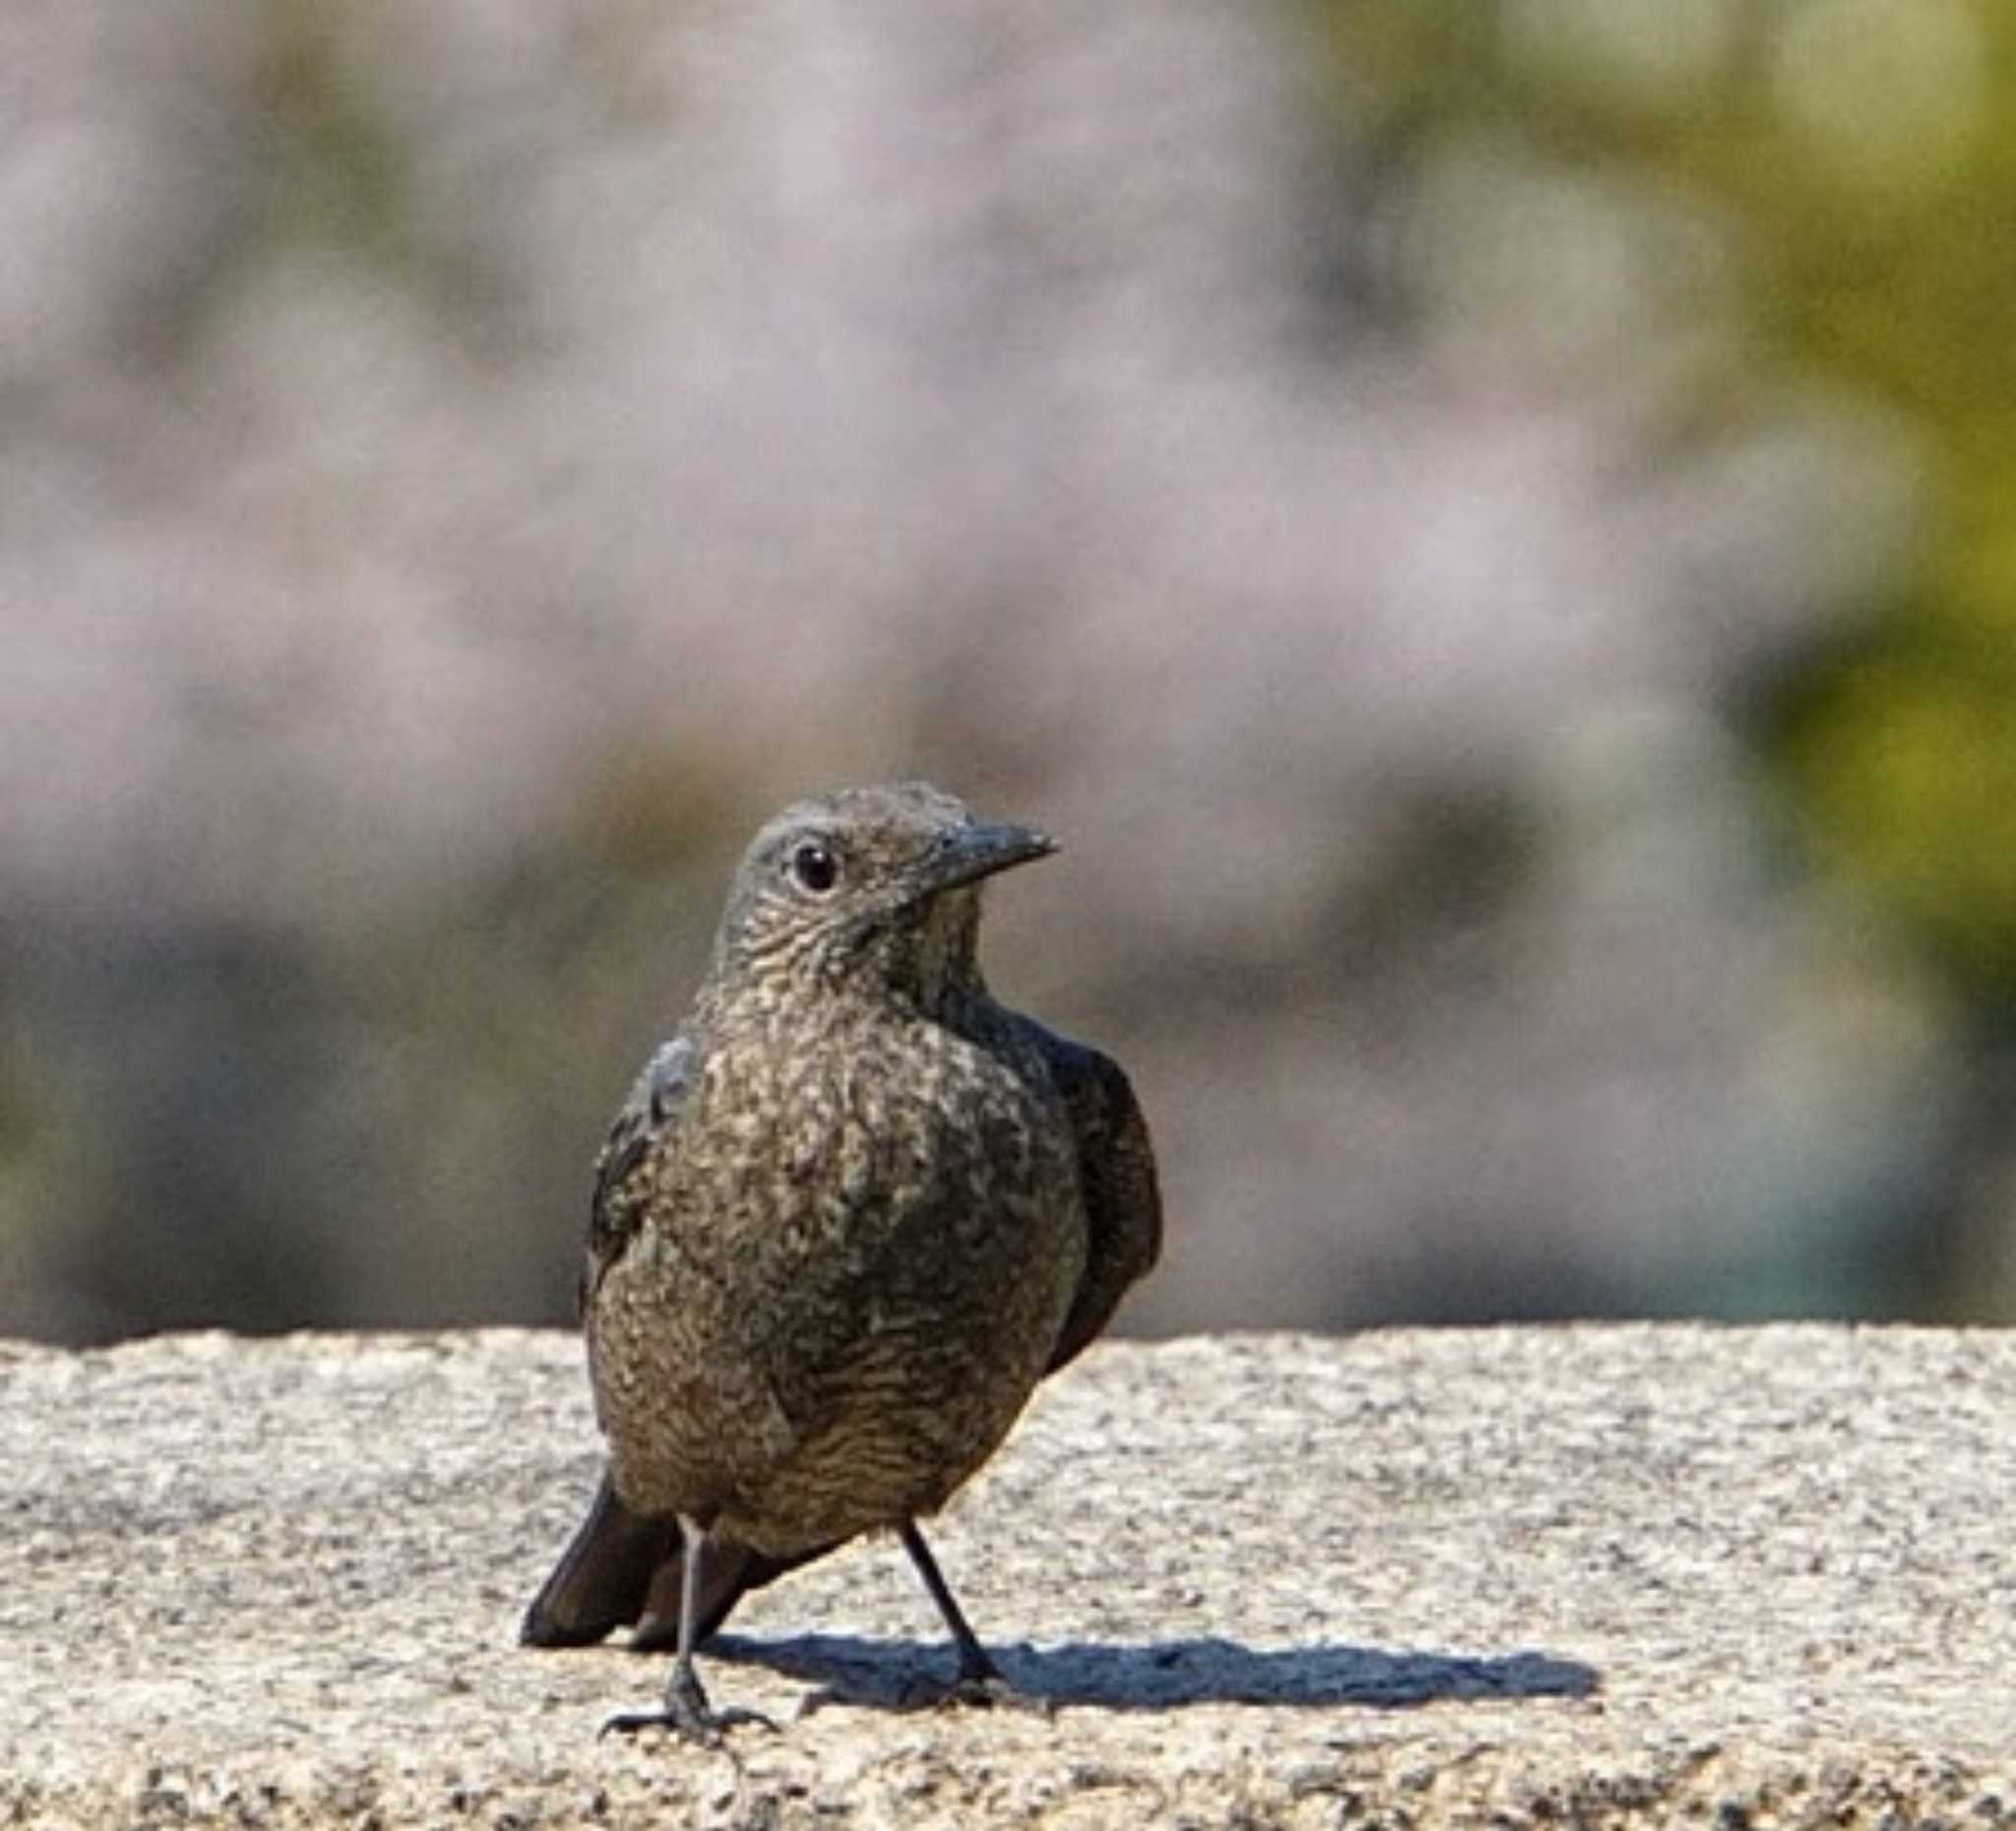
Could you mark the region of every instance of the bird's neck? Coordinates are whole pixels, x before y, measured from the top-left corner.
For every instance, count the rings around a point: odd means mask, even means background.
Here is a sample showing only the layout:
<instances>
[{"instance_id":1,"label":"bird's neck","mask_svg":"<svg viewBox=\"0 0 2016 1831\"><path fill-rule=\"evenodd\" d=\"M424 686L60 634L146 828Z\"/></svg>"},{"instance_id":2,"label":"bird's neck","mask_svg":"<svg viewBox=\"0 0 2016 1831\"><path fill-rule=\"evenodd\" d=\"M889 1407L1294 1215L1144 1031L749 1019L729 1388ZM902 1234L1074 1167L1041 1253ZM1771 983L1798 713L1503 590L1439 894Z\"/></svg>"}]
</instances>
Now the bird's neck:
<instances>
[{"instance_id":1,"label":"bird's neck","mask_svg":"<svg viewBox=\"0 0 2016 1831\"><path fill-rule=\"evenodd\" d=\"M964 888L941 895L926 904L875 912L855 923L839 922L754 960L736 960L718 945L716 961L701 995L702 1016L731 1026L775 1024L801 1031L810 1026L884 1018L935 1022L963 1030L967 1016L989 998L977 962L977 893Z\"/></svg>"},{"instance_id":2,"label":"bird's neck","mask_svg":"<svg viewBox=\"0 0 2016 1831\"><path fill-rule=\"evenodd\" d=\"M695 1015L703 1028L717 1035L767 1032L800 1044L822 1033L840 1034L878 1025L931 1023L966 1034L991 1002L987 986L972 959L941 960L929 957L904 961L902 971L863 973L856 962L850 970L822 971L813 968L786 975L718 979L702 989Z\"/></svg>"}]
</instances>

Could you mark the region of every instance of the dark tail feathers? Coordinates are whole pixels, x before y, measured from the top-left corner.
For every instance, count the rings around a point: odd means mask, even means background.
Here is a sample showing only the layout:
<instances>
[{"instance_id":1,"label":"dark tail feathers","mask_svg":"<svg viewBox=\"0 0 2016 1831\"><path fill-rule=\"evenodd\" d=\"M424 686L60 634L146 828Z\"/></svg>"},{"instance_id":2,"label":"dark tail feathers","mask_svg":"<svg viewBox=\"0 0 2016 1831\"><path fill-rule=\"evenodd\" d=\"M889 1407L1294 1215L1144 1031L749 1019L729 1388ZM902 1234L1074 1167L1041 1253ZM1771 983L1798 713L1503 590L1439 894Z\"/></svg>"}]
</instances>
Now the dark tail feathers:
<instances>
[{"instance_id":1,"label":"dark tail feathers","mask_svg":"<svg viewBox=\"0 0 2016 1831\"><path fill-rule=\"evenodd\" d=\"M676 1518L637 1516L624 1506L604 1474L585 1519L523 1616L519 1638L523 1644L545 1647L576 1646L599 1641L618 1626L635 1626L630 1645L635 1650L668 1649L676 1645L683 1563L682 1541ZM743 1595L836 1547L833 1544L782 1558L711 1537L703 1550L696 1640L704 1643L721 1625Z\"/></svg>"}]
</instances>

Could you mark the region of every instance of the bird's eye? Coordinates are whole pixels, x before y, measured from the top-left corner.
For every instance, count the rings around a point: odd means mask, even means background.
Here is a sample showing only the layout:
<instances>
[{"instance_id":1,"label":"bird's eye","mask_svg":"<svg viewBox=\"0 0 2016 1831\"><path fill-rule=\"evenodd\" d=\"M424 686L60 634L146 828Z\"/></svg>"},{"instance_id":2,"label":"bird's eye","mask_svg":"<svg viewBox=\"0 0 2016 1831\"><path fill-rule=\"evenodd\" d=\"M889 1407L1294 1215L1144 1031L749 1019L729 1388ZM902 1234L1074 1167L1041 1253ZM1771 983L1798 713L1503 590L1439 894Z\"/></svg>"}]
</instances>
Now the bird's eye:
<instances>
[{"instance_id":1,"label":"bird's eye","mask_svg":"<svg viewBox=\"0 0 2016 1831\"><path fill-rule=\"evenodd\" d=\"M807 841L794 848L788 858L789 872L796 884L811 895L825 895L835 887L840 875L839 861L831 847L817 841Z\"/></svg>"}]
</instances>

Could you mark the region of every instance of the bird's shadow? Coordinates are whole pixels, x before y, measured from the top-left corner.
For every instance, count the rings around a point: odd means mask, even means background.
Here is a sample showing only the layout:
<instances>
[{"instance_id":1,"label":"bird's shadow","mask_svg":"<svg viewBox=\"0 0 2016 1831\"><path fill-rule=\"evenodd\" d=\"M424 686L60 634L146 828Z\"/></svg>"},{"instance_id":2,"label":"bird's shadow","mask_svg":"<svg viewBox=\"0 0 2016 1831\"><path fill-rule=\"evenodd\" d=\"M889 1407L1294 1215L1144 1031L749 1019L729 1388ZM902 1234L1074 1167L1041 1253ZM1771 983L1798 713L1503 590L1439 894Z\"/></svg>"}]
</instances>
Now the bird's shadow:
<instances>
[{"instance_id":1,"label":"bird's shadow","mask_svg":"<svg viewBox=\"0 0 2016 1831\"><path fill-rule=\"evenodd\" d=\"M1161 1710L1213 1702L1291 1707L1355 1706L1397 1709L1447 1701L1586 1698L1601 1689L1600 1672L1581 1662L1528 1650L1497 1656L1466 1656L1326 1643L1260 1651L1224 1638L1194 1638L1131 1645L1073 1643L1040 1648L1024 1643L990 1648L1010 1687L1045 1704L1123 1710ZM950 1679L951 1652L942 1642L816 1634L775 1641L721 1634L708 1643L708 1654L729 1663L755 1665L821 1686L832 1702L901 1710Z\"/></svg>"}]
</instances>

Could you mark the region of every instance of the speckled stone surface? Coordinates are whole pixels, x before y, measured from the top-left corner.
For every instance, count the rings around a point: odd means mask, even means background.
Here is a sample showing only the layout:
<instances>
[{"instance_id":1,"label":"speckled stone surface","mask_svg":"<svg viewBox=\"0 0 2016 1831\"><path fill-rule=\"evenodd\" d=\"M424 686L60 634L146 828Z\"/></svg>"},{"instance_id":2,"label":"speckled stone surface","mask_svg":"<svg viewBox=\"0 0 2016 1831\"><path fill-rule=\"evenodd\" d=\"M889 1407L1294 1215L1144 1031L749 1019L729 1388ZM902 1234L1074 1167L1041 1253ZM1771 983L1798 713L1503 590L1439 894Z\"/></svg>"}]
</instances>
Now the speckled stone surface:
<instances>
[{"instance_id":1,"label":"speckled stone surface","mask_svg":"<svg viewBox=\"0 0 2016 1831\"><path fill-rule=\"evenodd\" d=\"M1012 1679L1058 1702L1055 1714L897 1709L914 1679L946 1662L930 1608L893 1545L859 1545L752 1598L704 1669L717 1700L768 1711L783 1733L738 1732L727 1752L596 1736L605 1714L654 1700L664 1667L614 1648L533 1654L513 1644L517 1612L575 1518L596 1463L579 1344L568 1336L504 1331L428 1337L168 1338L84 1356L0 1344L0 1823L41 1826L1018 1826L1838 1825L2016 1822L2016 1335L1661 1326L1218 1339L1100 1348L1043 1393L1003 1453L932 1535L949 1576Z\"/></svg>"}]
</instances>

